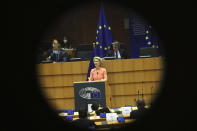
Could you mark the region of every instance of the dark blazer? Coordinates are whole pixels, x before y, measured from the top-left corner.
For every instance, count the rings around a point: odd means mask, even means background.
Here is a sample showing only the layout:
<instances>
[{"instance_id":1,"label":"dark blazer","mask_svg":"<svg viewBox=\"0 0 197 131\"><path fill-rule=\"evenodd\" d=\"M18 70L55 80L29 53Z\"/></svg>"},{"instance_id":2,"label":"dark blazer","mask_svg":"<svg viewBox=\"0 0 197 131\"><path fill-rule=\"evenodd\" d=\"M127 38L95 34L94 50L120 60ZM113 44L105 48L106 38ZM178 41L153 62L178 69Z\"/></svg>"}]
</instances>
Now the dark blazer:
<instances>
[{"instance_id":1,"label":"dark blazer","mask_svg":"<svg viewBox=\"0 0 197 131\"><path fill-rule=\"evenodd\" d=\"M123 59L127 59L128 57L127 53L125 49L119 49L120 55L122 60ZM109 50L107 53L107 57L116 57L114 55L114 51L113 50Z\"/></svg>"},{"instance_id":2,"label":"dark blazer","mask_svg":"<svg viewBox=\"0 0 197 131\"><path fill-rule=\"evenodd\" d=\"M58 54L53 53L53 50L49 50L49 52L50 60L54 62L65 62L70 61L70 55L65 52L66 51L60 50L60 53Z\"/></svg>"},{"instance_id":3,"label":"dark blazer","mask_svg":"<svg viewBox=\"0 0 197 131\"><path fill-rule=\"evenodd\" d=\"M95 123L93 123L95 122L86 118L82 118L72 121L72 123L73 125L78 127L79 128L84 129L88 129L90 127L96 127Z\"/></svg>"},{"instance_id":4,"label":"dark blazer","mask_svg":"<svg viewBox=\"0 0 197 131\"><path fill-rule=\"evenodd\" d=\"M60 43L62 49L63 48L70 48L71 44L70 41L67 41L67 43L64 43L63 39Z\"/></svg>"},{"instance_id":5,"label":"dark blazer","mask_svg":"<svg viewBox=\"0 0 197 131\"><path fill-rule=\"evenodd\" d=\"M109 109L106 107L103 108L95 111L97 116L99 116L101 112L102 113L110 113Z\"/></svg>"},{"instance_id":6,"label":"dark blazer","mask_svg":"<svg viewBox=\"0 0 197 131\"><path fill-rule=\"evenodd\" d=\"M130 118L133 119L139 119L146 113L147 113L148 110L146 108L142 108L142 109L135 110L130 113Z\"/></svg>"}]
</instances>

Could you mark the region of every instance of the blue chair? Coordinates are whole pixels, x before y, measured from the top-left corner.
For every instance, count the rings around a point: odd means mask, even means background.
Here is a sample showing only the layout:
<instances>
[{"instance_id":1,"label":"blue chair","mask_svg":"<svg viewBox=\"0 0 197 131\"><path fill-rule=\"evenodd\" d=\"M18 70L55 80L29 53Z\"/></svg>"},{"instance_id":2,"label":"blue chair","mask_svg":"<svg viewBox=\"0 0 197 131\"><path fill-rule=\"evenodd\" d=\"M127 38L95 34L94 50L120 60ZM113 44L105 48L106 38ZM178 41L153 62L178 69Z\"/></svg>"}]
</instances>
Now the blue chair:
<instances>
[{"instance_id":1,"label":"blue chair","mask_svg":"<svg viewBox=\"0 0 197 131\"><path fill-rule=\"evenodd\" d=\"M66 120L71 121L73 120L72 116L68 116L67 115Z\"/></svg>"},{"instance_id":2,"label":"blue chair","mask_svg":"<svg viewBox=\"0 0 197 131\"><path fill-rule=\"evenodd\" d=\"M74 110L68 110L67 114L68 112L68 115L73 115L74 114Z\"/></svg>"},{"instance_id":3,"label":"blue chair","mask_svg":"<svg viewBox=\"0 0 197 131\"><path fill-rule=\"evenodd\" d=\"M88 126L88 129L91 130L95 130L95 126Z\"/></svg>"},{"instance_id":4,"label":"blue chair","mask_svg":"<svg viewBox=\"0 0 197 131\"><path fill-rule=\"evenodd\" d=\"M118 122L121 123L119 122L124 122L125 121L124 117L118 117Z\"/></svg>"},{"instance_id":5,"label":"blue chair","mask_svg":"<svg viewBox=\"0 0 197 131\"><path fill-rule=\"evenodd\" d=\"M133 107L131 105L127 105L124 107Z\"/></svg>"},{"instance_id":6,"label":"blue chair","mask_svg":"<svg viewBox=\"0 0 197 131\"><path fill-rule=\"evenodd\" d=\"M102 118L106 118L106 113L100 113L100 117Z\"/></svg>"}]
</instances>

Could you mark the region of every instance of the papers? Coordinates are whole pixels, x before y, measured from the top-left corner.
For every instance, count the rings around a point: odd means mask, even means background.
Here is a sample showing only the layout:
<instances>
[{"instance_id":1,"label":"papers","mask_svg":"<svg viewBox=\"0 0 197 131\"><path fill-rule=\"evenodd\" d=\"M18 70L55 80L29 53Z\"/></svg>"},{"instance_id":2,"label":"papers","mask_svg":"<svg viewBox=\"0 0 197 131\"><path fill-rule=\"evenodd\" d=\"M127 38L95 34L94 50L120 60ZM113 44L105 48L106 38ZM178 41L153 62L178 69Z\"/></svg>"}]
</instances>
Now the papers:
<instances>
[{"instance_id":1,"label":"papers","mask_svg":"<svg viewBox=\"0 0 197 131\"><path fill-rule=\"evenodd\" d=\"M106 113L106 121L117 121L117 117L118 117L117 113Z\"/></svg>"},{"instance_id":2,"label":"papers","mask_svg":"<svg viewBox=\"0 0 197 131\"><path fill-rule=\"evenodd\" d=\"M89 113L92 112L92 107L91 109L92 104L88 104L88 111Z\"/></svg>"},{"instance_id":3,"label":"papers","mask_svg":"<svg viewBox=\"0 0 197 131\"><path fill-rule=\"evenodd\" d=\"M131 110L132 111L131 107L121 107L122 111L123 116L124 115L127 114L130 114Z\"/></svg>"},{"instance_id":4,"label":"papers","mask_svg":"<svg viewBox=\"0 0 197 131\"><path fill-rule=\"evenodd\" d=\"M115 57L104 57L105 60L111 60L115 59Z\"/></svg>"}]
</instances>

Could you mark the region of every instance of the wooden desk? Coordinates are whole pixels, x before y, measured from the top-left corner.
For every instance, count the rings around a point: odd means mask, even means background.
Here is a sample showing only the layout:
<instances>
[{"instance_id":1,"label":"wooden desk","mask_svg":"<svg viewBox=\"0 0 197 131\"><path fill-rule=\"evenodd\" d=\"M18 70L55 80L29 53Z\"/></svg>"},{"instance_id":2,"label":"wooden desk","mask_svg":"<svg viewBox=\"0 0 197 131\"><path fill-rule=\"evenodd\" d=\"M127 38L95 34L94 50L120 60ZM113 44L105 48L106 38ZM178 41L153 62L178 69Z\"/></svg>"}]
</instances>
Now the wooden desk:
<instances>
[{"instance_id":1,"label":"wooden desk","mask_svg":"<svg viewBox=\"0 0 197 131\"><path fill-rule=\"evenodd\" d=\"M68 116L72 116L74 118L79 118L79 113L78 112L74 112L74 114L72 115L68 115L68 113L60 113L57 115L65 117ZM90 113L90 116L94 116L94 113Z\"/></svg>"},{"instance_id":2,"label":"wooden desk","mask_svg":"<svg viewBox=\"0 0 197 131\"><path fill-rule=\"evenodd\" d=\"M68 115L68 113L60 113L57 115L65 117L68 116L73 116L74 119L78 119L79 117L79 113L78 112L74 112L74 114L72 115ZM99 122L100 116L95 116L95 113L93 112L91 112L89 113L91 117L90 118L92 121L95 117L96 122L98 120ZM122 112L121 108L117 108L119 109L110 109L111 113L120 112L116 114L122 114ZM136 110L138 108L136 107L132 107L132 110ZM128 117L130 116L128 115L123 115L123 117L127 118ZM106 120L102 118L101 120L104 121L102 120Z\"/></svg>"},{"instance_id":3,"label":"wooden desk","mask_svg":"<svg viewBox=\"0 0 197 131\"><path fill-rule=\"evenodd\" d=\"M125 121L120 123L117 121L112 121L114 122L109 121L99 122L95 122L95 123L97 127L97 129L108 129L113 127L117 128L123 126L127 124L131 124L130 123L135 121L135 119L125 119Z\"/></svg>"},{"instance_id":4,"label":"wooden desk","mask_svg":"<svg viewBox=\"0 0 197 131\"><path fill-rule=\"evenodd\" d=\"M106 118L102 118L99 116L91 116L87 118L95 122L99 122L106 121ZM125 120L128 119L130 119L130 114L124 114L126 115L119 114L119 116L123 116ZM79 119L79 117L73 117L73 120L75 120Z\"/></svg>"}]
</instances>

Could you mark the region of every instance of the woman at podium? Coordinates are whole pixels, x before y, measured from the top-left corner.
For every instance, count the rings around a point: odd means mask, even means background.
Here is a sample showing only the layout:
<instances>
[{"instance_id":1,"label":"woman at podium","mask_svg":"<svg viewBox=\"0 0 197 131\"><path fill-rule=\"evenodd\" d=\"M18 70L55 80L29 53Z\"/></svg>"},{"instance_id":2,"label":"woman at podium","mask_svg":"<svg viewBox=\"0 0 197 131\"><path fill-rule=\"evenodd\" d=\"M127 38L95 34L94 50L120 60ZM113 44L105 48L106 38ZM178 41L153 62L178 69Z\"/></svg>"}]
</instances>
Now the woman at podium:
<instances>
[{"instance_id":1,"label":"woman at podium","mask_svg":"<svg viewBox=\"0 0 197 131\"><path fill-rule=\"evenodd\" d=\"M93 61L94 61L95 68L91 70L90 74L90 78L89 81L97 81L101 80L106 81L107 79L107 73L106 69L102 67L102 59L99 57L94 57Z\"/></svg>"}]
</instances>

